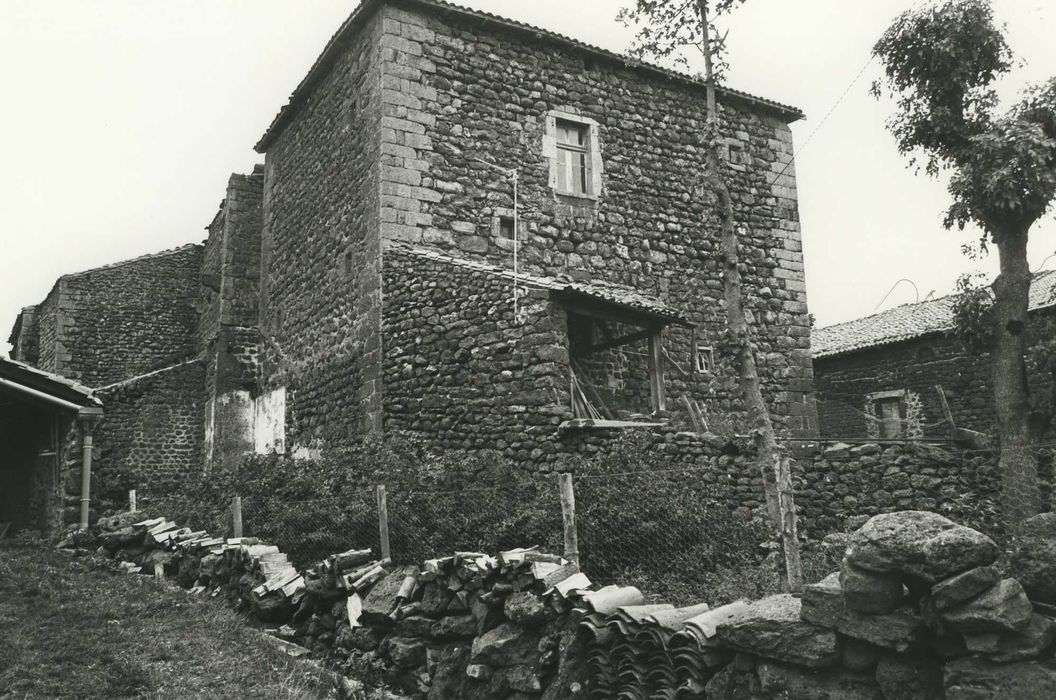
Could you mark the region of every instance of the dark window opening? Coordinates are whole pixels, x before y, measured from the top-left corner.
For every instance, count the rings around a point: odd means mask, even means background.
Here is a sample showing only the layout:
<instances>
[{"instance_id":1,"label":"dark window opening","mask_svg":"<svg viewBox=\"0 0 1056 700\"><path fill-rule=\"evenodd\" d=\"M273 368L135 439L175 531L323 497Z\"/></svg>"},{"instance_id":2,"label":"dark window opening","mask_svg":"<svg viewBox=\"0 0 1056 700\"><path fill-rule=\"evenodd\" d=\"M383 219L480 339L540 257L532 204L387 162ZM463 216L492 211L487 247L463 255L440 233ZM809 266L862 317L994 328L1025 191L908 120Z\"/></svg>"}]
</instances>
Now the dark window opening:
<instances>
[{"instance_id":1,"label":"dark window opening","mask_svg":"<svg viewBox=\"0 0 1056 700\"><path fill-rule=\"evenodd\" d=\"M501 215L498 219L498 231L501 238L513 240L514 238L514 220L512 216Z\"/></svg>"},{"instance_id":2,"label":"dark window opening","mask_svg":"<svg viewBox=\"0 0 1056 700\"><path fill-rule=\"evenodd\" d=\"M902 436L902 427L903 417L902 400L897 397L876 399L874 404L879 427L879 437L885 439L894 439Z\"/></svg>"},{"instance_id":3,"label":"dark window opening","mask_svg":"<svg viewBox=\"0 0 1056 700\"><path fill-rule=\"evenodd\" d=\"M352 275L353 265L353 258L352 251L346 251L342 257L342 272L345 277L349 279Z\"/></svg>"},{"instance_id":4,"label":"dark window opening","mask_svg":"<svg viewBox=\"0 0 1056 700\"><path fill-rule=\"evenodd\" d=\"M936 354L933 348L925 346L919 349L917 353L917 360L923 362L929 362L936 359Z\"/></svg>"}]
</instances>

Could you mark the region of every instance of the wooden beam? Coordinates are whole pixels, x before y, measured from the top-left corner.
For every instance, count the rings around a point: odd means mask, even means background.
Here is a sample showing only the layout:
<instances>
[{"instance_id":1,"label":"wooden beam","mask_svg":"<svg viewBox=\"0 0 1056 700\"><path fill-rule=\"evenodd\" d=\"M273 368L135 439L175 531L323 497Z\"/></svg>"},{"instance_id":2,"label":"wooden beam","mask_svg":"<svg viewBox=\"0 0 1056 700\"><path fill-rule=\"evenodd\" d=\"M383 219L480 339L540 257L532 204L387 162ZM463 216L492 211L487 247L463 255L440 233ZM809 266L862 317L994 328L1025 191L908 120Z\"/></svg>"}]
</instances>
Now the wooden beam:
<instances>
[{"instance_id":1,"label":"wooden beam","mask_svg":"<svg viewBox=\"0 0 1056 700\"><path fill-rule=\"evenodd\" d=\"M935 389L938 395L941 408L948 425L948 430L950 438L956 440L958 436L958 429L955 423L953 416L943 389L941 385L936 385Z\"/></svg>"},{"instance_id":2,"label":"wooden beam","mask_svg":"<svg viewBox=\"0 0 1056 700\"><path fill-rule=\"evenodd\" d=\"M668 321L664 317L644 311L639 312L629 310L614 303L598 300L593 303L586 302L579 299L572 299L562 294L554 293L556 301L568 311L592 318L618 322L639 327L645 327L659 325Z\"/></svg>"},{"instance_id":3,"label":"wooden beam","mask_svg":"<svg viewBox=\"0 0 1056 700\"><path fill-rule=\"evenodd\" d=\"M661 337L658 329L649 336L648 359L648 366L650 379L652 406L654 412L666 411L666 400L664 392L664 361L661 344Z\"/></svg>"},{"instance_id":4,"label":"wooden beam","mask_svg":"<svg viewBox=\"0 0 1056 700\"><path fill-rule=\"evenodd\" d=\"M588 348L585 354L591 354L628 344L645 339L656 333L656 329L648 328L647 329L615 338L611 338L605 342L595 344Z\"/></svg>"}]
</instances>

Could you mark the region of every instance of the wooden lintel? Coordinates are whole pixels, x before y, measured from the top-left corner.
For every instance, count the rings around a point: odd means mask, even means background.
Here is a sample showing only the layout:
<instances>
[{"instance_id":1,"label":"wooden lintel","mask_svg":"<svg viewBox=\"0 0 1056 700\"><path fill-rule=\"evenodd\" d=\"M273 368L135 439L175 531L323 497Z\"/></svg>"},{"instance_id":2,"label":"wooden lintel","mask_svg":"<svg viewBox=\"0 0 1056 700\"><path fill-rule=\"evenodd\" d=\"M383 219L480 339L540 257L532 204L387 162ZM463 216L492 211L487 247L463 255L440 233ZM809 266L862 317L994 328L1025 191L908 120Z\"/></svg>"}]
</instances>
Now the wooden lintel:
<instances>
[{"instance_id":1,"label":"wooden lintel","mask_svg":"<svg viewBox=\"0 0 1056 700\"><path fill-rule=\"evenodd\" d=\"M611 338L605 342L594 344L587 349L585 354L590 354L614 348L648 338L658 333L658 329L648 328L647 329L615 338Z\"/></svg>"}]
</instances>

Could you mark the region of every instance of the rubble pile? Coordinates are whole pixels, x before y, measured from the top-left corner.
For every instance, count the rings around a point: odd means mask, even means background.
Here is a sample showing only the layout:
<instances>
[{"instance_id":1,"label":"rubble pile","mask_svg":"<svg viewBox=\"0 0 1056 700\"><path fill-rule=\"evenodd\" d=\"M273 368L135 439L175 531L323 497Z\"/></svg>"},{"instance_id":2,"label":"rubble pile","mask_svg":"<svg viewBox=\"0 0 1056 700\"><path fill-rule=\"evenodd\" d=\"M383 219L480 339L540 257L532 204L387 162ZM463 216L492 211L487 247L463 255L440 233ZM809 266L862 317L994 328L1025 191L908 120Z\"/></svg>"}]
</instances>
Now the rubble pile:
<instances>
[{"instance_id":1,"label":"rubble pile","mask_svg":"<svg viewBox=\"0 0 1056 700\"><path fill-rule=\"evenodd\" d=\"M1054 626L1051 606L1031 601L1018 580L1004 576L996 565L1000 550L987 536L928 511L904 511L874 516L852 535L839 571L804 589L801 598L781 594L747 604L746 612L718 626L716 634L721 646L735 653L735 659L706 684L707 697L885 699L1056 698L1056 662L1052 659Z\"/></svg>"},{"instance_id":2,"label":"rubble pile","mask_svg":"<svg viewBox=\"0 0 1056 700\"><path fill-rule=\"evenodd\" d=\"M1056 697L1053 589L1046 572L1056 569L1051 553L1056 519L1043 515L1007 560L1012 572L1023 572L1027 586L1002 572L997 545L983 534L926 511L906 511L874 516L849 537L841 568L796 596L785 594L711 608L705 603L682 608L647 602L637 587L612 585L596 588L574 563L531 547L498 553L464 552L401 567L365 548L336 553L306 571L298 571L276 547L250 538L216 538L161 518L145 520L129 513L101 519L94 533L101 552L117 558L126 571L170 578L191 591L225 598L253 615L291 653L331 658L351 676L375 668L386 685L413 698L556 700L568 698L701 698L903 700Z\"/></svg>"}]
</instances>

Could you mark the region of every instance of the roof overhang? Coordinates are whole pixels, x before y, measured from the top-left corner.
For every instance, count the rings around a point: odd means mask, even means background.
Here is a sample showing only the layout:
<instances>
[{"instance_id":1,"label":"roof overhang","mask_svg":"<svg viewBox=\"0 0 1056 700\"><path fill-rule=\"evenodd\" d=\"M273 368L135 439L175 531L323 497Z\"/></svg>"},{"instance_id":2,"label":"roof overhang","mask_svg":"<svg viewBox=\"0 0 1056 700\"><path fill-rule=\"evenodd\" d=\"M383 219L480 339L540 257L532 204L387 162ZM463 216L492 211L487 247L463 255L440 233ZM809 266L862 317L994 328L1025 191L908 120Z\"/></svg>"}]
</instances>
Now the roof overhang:
<instances>
[{"instance_id":1,"label":"roof overhang","mask_svg":"<svg viewBox=\"0 0 1056 700\"><path fill-rule=\"evenodd\" d=\"M567 309L580 314L627 324L643 326L664 326L674 324L689 328L695 327L686 318L671 310L662 310L658 308L649 308L625 303L581 289L566 288L551 290L550 299Z\"/></svg>"},{"instance_id":2,"label":"roof overhang","mask_svg":"<svg viewBox=\"0 0 1056 700\"><path fill-rule=\"evenodd\" d=\"M0 357L0 389L4 389L20 394L28 399L46 403L65 410L76 411L101 408L102 402L94 396L90 389L58 375L40 370L7 358Z\"/></svg>"},{"instance_id":3,"label":"roof overhang","mask_svg":"<svg viewBox=\"0 0 1056 700\"><path fill-rule=\"evenodd\" d=\"M596 57L619 63L629 68L685 84L705 88L705 82L699 78L645 62L598 47L555 32L490 13L476 10L443 0L363 0L330 39L319 56L291 95L287 104L282 107L254 148L259 153L265 153L310 94L313 87L324 75L335 59L345 49L348 36L379 7L386 3L416 6L440 13L471 18L483 23L569 46ZM773 114L790 123L805 118L804 113L798 108L722 86L716 88L720 99L740 102Z\"/></svg>"}]
</instances>

